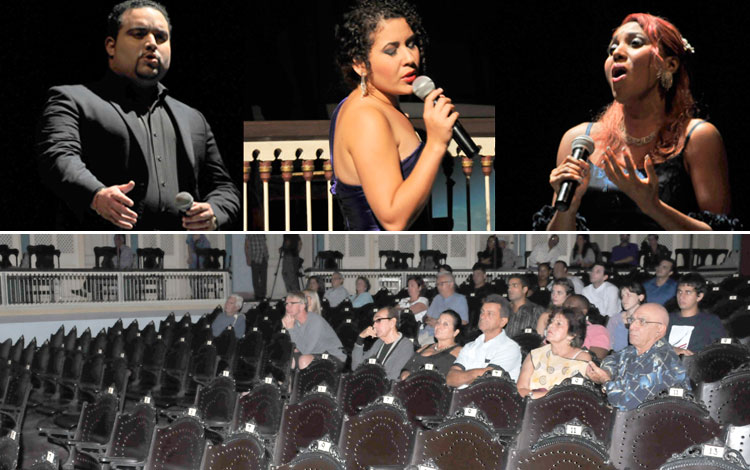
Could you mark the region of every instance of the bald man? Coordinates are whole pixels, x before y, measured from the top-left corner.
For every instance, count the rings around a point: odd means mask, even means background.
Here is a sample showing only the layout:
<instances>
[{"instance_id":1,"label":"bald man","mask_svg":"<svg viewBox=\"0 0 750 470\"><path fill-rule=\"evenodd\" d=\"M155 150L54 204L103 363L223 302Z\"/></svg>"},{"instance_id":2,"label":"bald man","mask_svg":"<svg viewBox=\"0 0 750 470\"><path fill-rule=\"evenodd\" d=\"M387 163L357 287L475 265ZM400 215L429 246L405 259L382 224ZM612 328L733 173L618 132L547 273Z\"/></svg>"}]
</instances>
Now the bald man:
<instances>
[{"instance_id":1,"label":"bald man","mask_svg":"<svg viewBox=\"0 0 750 470\"><path fill-rule=\"evenodd\" d=\"M637 309L630 321L629 334L630 346L604 359L599 367L590 361L587 371L587 377L596 383L602 384L611 405L622 410L633 410L641 403L672 387L679 387L690 390L686 369L669 343L663 340L669 323L669 315L662 305L648 302Z\"/></svg>"}]
</instances>

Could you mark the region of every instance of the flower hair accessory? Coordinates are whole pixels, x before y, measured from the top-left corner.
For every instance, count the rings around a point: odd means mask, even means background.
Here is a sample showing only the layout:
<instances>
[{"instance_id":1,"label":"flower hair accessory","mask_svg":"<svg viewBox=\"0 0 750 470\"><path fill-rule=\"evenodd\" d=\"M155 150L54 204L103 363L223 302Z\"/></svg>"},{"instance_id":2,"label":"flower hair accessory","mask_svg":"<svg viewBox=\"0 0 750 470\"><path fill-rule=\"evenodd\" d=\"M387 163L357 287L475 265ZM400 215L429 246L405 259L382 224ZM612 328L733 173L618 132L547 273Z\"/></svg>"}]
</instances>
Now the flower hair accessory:
<instances>
[{"instance_id":1,"label":"flower hair accessory","mask_svg":"<svg viewBox=\"0 0 750 470\"><path fill-rule=\"evenodd\" d=\"M685 52L688 52L694 55L695 51L694 47L690 44L686 38L682 37L683 49L684 47Z\"/></svg>"}]
</instances>

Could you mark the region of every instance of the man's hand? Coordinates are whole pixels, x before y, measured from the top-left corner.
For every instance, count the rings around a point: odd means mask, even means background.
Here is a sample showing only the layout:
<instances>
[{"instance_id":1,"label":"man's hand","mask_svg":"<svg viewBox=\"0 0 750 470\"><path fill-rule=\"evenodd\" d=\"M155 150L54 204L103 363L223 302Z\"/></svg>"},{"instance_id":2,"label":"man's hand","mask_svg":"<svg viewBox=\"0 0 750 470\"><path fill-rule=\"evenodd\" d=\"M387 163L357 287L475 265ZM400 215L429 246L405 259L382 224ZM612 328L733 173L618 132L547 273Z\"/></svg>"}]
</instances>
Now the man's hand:
<instances>
[{"instance_id":1,"label":"man's hand","mask_svg":"<svg viewBox=\"0 0 750 470\"><path fill-rule=\"evenodd\" d=\"M693 352L685 348L673 347L674 350L676 354L680 355L691 356L694 354Z\"/></svg>"},{"instance_id":2,"label":"man's hand","mask_svg":"<svg viewBox=\"0 0 750 470\"><path fill-rule=\"evenodd\" d=\"M375 330L373 326L369 326L363 330L359 335L360 338L376 337L376 335Z\"/></svg>"},{"instance_id":3,"label":"man's hand","mask_svg":"<svg viewBox=\"0 0 750 470\"><path fill-rule=\"evenodd\" d=\"M133 189L136 184L132 180L125 184L112 186L101 189L95 194L90 207L94 210L102 217L118 227L125 229L132 229L137 220L137 214L129 208L134 205L133 201L125 195Z\"/></svg>"},{"instance_id":4,"label":"man's hand","mask_svg":"<svg viewBox=\"0 0 750 470\"><path fill-rule=\"evenodd\" d=\"M425 315L422 320L425 325L434 327L437 323L437 319L429 316L427 315Z\"/></svg>"},{"instance_id":5,"label":"man's hand","mask_svg":"<svg viewBox=\"0 0 750 470\"><path fill-rule=\"evenodd\" d=\"M215 230L218 228L213 210L209 203L201 202L194 202L190 209L186 212L186 216L182 218L183 227L188 230L195 230L210 231Z\"/></svg>"},{"instance_id":6,"label":"man's hand","mask_svg":"<svg viewBox=\"0 0 750 470\"><path fill-rule=\"evenodd\" d=\"M283 325L285 329L289 330L293 328L294 326L294 319L291 315L285 314L282 318L281 320Z\"/></svg>"},{"instance_id":7,"label":"man's hand","mask_svg":"<svg viewBox=\"0 0 750 470\"><path fill-rule=\"evenodd\" d=\"M589 361L588 366L586 372L587 377L594 382L598 384L602 384L611 380L610 374L606 371L600 368L593 363L593 361Z\"/></svg>"}]
</instances>

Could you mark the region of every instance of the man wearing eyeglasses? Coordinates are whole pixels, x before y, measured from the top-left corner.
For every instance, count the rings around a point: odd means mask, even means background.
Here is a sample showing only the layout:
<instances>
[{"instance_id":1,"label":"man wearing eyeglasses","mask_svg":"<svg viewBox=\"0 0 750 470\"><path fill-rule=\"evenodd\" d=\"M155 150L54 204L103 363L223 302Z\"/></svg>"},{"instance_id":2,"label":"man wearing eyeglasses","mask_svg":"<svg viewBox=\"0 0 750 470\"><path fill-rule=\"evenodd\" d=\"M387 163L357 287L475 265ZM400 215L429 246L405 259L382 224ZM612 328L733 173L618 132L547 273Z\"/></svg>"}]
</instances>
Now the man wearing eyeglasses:
<instances>
[{"instance_id":1,"label":"man wearing eyeglasses","mask_svg":"<svg viewBox=\"0 0 750 470\"><path fill-rule=\"evenodd\" d=\"M308 313L306 296L302 292L292 291L287 296L285 302L285 314L282 320L282 324L289 334L296 347L294 352L295 360L291 367L297 366L301 369L305 369L315 358L326 352L343 363L347 358L340 340L333 329L323 317L314 313Z\"/></svg>"},{"instance_id":2,"label":"man wearing eyeglasses","mask_svg":"<svg viewBox=\"0 0 750 470\"><path fill-rule=\"evenodd\" d=\"M678 387L691 390L686 369L669 343L663 339L669 324L669 316L665 308L659 304L647 303L638 308L629 322L629 346L603 359L600 368L590 361L586 372L589 379L603 386L610 404L621 410L633 410L641 403L672 387Z\"/></svg>"},{"instance_id":3,"label":"man wearing eyeglasses","mask_svg":"<svg viewBox=\"0 0 750 470\"><path fill-rule=\"evenodd\" d=\"M450 309L456 311L461 318L463 326L468 323L468 304L465 296L456 292L455 279L453 275L449 272L441 272L437 278L437 286L438 294L433 298L425 316L423 317L424 329L420 332L419 339L420 345L431 344L434 340L434 327L440 315L445 311Z\"/></svg>"},{"instance_id":4,"label":"man wearing eyeglasses","mask_svg":"<svg viewBox=\"0 0 750 470\"><path fill-rule=\"evenodd\" d=\"M379 309L373 316L373 324L364 329L358 337L352 351L352 370L356 369L366 359L373 358L384 367L388 378L397 381L402 370L414 353L414 344L397 331L399 311L395 306ZM364 352L364 340L369 337L377 339L367 352Z\"/></svg>"}]
</instances>

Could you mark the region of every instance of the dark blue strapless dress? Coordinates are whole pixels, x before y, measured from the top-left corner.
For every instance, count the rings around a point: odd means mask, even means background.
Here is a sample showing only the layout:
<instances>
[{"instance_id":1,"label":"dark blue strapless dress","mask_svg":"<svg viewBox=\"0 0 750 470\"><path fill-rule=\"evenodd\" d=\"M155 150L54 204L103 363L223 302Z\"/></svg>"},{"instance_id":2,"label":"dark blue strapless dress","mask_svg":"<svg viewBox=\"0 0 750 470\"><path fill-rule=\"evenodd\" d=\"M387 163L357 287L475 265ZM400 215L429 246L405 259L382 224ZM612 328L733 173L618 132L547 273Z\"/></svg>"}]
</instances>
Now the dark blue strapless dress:
<instances>
[{"instance_id":1,"label":"dark blue strapless dress","mask_svg":"<svg viewBox=\"0 0 750 470\"><path fill-rule=\"evenodd\" d=\"M383 230L367 201L362 187L357 185L350 185L337 180L335 170L333 148L336 120L340 109L346 99L341 101L332 114L329 134L330 156L330 161L333 173L331 192L338 200L342 213L346 230L359 231L376 231ZM420 157L424 144L420 143L417 149L408 157L400 162L400 167L403 180L409 176Z\"/></svg>"}]
</instances>

